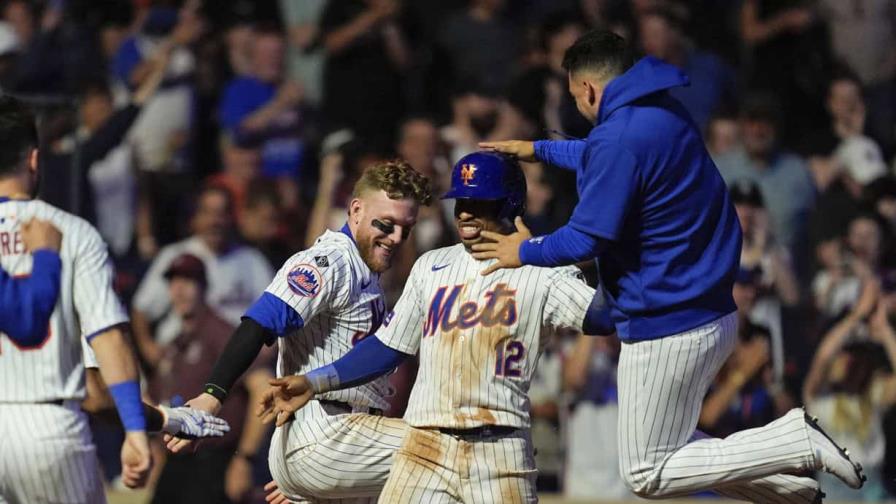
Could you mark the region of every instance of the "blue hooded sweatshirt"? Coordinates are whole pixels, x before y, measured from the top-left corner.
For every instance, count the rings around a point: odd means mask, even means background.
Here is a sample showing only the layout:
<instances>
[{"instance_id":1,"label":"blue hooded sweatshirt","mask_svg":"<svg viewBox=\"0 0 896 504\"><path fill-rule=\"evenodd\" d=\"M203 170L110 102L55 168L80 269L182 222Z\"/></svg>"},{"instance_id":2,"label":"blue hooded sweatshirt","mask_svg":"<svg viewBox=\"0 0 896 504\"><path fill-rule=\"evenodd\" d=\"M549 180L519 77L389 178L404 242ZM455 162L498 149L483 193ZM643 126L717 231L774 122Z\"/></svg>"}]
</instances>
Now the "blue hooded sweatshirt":
<instances>
[{"instance_id":1,"label":"blue hooded sweatshirt","mask_svg":"<svg viewBox=\"0 0 896 504\"><path fill-rule=\"evenodd\" d=\"M698 129L680 102L669 96L668 89L689 84L688 78L676 67L647 56L605 87L595 126L584 141L536 141L536 155L543 161L576 170L579 201L568 224L550 235L534 238L520 246L520 256L524 264L555 266L595 258L599 260L601 281L613 322L621 340L647 340L677 334L703 325L736 310L731 291L739 262L742 238L739 223L724 182L706 150Z\"/></svg>"}]
</instances>

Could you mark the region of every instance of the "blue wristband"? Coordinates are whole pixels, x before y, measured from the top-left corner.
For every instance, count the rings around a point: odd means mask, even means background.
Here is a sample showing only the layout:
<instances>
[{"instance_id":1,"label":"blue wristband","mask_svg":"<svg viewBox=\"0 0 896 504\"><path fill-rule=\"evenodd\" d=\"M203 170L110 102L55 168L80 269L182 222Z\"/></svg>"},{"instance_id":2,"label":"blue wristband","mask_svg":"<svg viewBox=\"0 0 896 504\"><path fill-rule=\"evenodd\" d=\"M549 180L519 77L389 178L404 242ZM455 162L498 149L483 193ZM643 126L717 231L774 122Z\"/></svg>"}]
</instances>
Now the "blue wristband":
<instances>
[{"instance_id":1,"label":"blue wristband","mask_svg":"<svg viewBox=\"0 0 896 504\"><path fill-rule=\"evenodd\" d=\"M522 242L519 247L518 252L521 263L525 265L538 265L544 262L544 258L542 241L545 239L542 235Z\"/></svg>"},{"instance_id":2,"label":"blue wristband","mask_svg":"<svg viewBox=\"0 0 896 504\"><path fill-rule=\"evenodd\" d=\"M108 388L114 401L123 425L126 431L146 431L146 420L144 414L140 391L139 383L135 380L130 380L112 385Z\"/></svg>"}]
</instances>

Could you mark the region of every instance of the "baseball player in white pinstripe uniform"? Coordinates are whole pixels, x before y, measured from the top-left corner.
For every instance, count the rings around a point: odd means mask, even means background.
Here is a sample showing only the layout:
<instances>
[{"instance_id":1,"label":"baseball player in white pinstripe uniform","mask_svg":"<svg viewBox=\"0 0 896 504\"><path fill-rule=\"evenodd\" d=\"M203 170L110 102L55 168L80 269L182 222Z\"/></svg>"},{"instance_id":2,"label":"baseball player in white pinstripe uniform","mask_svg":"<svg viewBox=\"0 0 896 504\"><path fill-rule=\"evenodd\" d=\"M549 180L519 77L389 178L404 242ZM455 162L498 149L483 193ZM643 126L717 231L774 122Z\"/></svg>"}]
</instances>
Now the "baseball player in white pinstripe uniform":
<instances>
[{"instance_id":1,"label":"baseball player in white pinstripe uniform","mask_svg":"<svg viewBox=\"0 0 896 504\"><path fill-rule=\"evenodd\" d=\"M112 270L105 247L96 230L85 221L42 202L27 199L35 188L37 168L37 141L33 116L23 104L13 98L0 97L0 214L0 266L12 276L30 275L35 262L47 259L44 249L27 254L21 238L22 224L36 219L52 223L63 235L57 261L61 262L61 274L55 278L49 320L32 320L32 330L23 333L4 327L0 335L0 503L62 502L93 503L105 501L90 431L80 404L86 395L82 340L91 342L127 433L122 450L123 481L130 486L141 486L151 466L144 413L137 381L137 363L121 326L128 319L112 288ZM32 292L34 304L43 302L39 294ZM25 319L32 315L27 306L20 315Z\"/></svg>"},{"instance_id":2,"label":"baseball player in white pinstripe uniform","mask_svg":"<svg viewBox=\"0 0 896 504\"><path fill-rule=\"evenodd\" d=\"M383 373L404 356L419 353L420 365L405 417L409 427L379 501L388 503L447 502L535 502L536 469L531 445L528 386L541 352L556 331L566 328L580 329L595 291L585 284L577 267L551 269L531 267L484 276L479 275L484 263L472 258L470 247L481 240L482 231L508 232L511 218L522 214L526 193L525 179L516 161L491 153L475 153L460 159L452 174L452 187L444 198L456 198L455 219L463 243L428 252L417 260L394 311L387 316L384 327L335 364L314 370L305 377L292 377L268 392L262 414L281 422L309 398Z\"/></svg>"},{"instance_id":3,"label":"baseball player in white pinstripe uniform","mask_svg":"<svg viewBox=\"0 0 896 504\"><path fill-rule=\"evenodd\" d=\"M396 248L406 240L417 219L418 206L429 202L429 181L405 163L396 162L380 164L366 171L355 186L346 224L340 231L326 231L310 248L294 255L282 267L259 300L249 310L221 357L204 392L187 404L214 413L237 377L243 372L264 343L279 342L277 375L282 377L305 372L338 359L369 334L378 329L386 311L379 275L390 266ZM384 380L321 396L291 422L275 430L269 456L270 470L281 491L293 501L341 499L375 500L385 482L393 455L407 428L399 419L381 417L389 387ZM186 444L174 439L168 446L176 451Z\"/></svg>"},{"instance_id":4,"label":"baseball player in white pinstripe uniform","mask_svg":"<svg viewBox=\"0 0 896 504\"><path fill-rule=\"evenodd\" d=\"M124 334L118 327L128 319L111 288L112 274L105 247L98 234L88 223L42 202L26 200L35 187L37 168L37 140L33 117L26 107L13 98L3 97L0 101L0 171L0 265L12 275L27 275L31 270L33 258L20 248L18 229L21 223L35 218L49 221L64 233L59 255L62 263L61 285L57 302L46 330L36 337L17 341L7 334L0 339L0 502L104 502L104 497L86 417L79 407L84 394L81 334L85 335L94 346L108 382L112 385L127 432L122 454L124 482L138 485L150 469L151 461L137 382L137 364Z\"/></svg>"}]
</instances>

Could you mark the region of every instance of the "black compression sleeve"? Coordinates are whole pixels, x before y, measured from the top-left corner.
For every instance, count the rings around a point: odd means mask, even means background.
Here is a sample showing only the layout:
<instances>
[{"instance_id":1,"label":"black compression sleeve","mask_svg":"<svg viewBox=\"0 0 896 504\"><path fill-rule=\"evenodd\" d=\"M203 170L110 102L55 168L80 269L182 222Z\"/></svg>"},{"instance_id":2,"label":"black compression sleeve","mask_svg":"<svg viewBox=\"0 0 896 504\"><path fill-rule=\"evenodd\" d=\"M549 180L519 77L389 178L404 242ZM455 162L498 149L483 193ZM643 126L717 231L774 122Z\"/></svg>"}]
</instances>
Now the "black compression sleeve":
<instances>
[{"instance_id":1,"label":"black compression sleeve","mask_svg":"<svg viewBox=\"0 0 896 504\"><path fill-rule=\"evenodd\" d=\"M266 329L251 318L244 318L232 336L215 365L204 391L216 397L222 401L233 385L252 364L257 357L263 345L271 339Z\"/></svg>"}]
</instances>

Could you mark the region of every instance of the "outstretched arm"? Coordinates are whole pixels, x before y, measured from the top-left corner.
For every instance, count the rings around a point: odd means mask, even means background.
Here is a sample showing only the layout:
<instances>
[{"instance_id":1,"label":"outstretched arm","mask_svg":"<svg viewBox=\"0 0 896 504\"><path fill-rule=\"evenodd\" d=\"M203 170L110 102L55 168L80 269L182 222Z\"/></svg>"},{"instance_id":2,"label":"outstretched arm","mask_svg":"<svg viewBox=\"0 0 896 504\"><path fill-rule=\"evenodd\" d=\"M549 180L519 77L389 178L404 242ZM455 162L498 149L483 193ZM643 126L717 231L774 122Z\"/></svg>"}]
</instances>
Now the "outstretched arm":
<instances>
[{"instance_id":1,"label":"outstretched arm","mask_svg":"<svg viewBox=\"0 0 896 504\"><path fill-rule=\"evenodd\" d=\"M408 355L386 346L374 334L360 341L350 352L332 364L313 370L306 375L296 375L270 380L271 388L262 396L257 413L265 423L275 420L278 426L286 422L290 415L301 408L317 394L329 391L349 388L371 381L397 367Z\"/></svg>"},{"instance_id":2,"label":"outstretched arm","mask_svg":"<svg viewBox=\"0 0 896 504\"><path fill-rule=\"evenodd\" d=\"M481 234L490 241L473 245L474 259L497 259L495 263L483 271L483 276L501 268L515 268L525 264L544 266L556 266L570 264L593 258L602 252L605 242L620 239L629 211L637 197L640 183L636 158L623 147L610 143L595 146L582 155L582 172L578 174L579 184L579 201L568 224L549 235L530 240L531 235L518 219L517 226L518 231L509 235L487 232Z\"/></svg>"}]
</instances>

